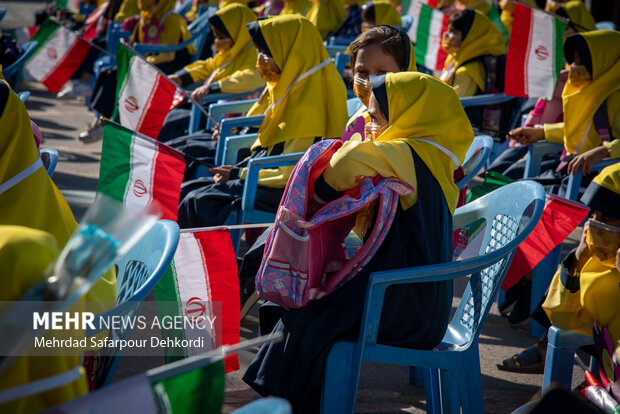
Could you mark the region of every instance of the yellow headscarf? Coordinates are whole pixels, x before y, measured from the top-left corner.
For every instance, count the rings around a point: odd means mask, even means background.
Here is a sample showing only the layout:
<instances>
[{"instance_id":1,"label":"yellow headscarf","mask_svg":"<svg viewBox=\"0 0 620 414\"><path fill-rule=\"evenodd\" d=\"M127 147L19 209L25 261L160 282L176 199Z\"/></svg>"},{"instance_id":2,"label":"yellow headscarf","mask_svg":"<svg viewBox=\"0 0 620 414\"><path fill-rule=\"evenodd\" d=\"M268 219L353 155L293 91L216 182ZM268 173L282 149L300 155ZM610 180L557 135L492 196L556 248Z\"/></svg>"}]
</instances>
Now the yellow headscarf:
<instances>
[{"instance_id":1,"label":"yellow headscarf","mask_svg":"<svg viewBox=\"0 0 620 414\"><path fill-rule=\"evenodd\" d=\"M275 62L282 72L276 84L268 84L265 92L261 99L247 114L251 115L265 113L265 118L259 130L258 138L262 147L266 148L282 142L298 138L315 137L335 138L340 137L347 120L346 89L345 85L329 57L317 30L308 19L298 15L276 16L259 22L259 27Z\"/></svg>"},{"instance_id":2,"label":"yellow headscarf","mask_svg":"<svg viewBox=\"0 0 620 414\"><path fill-rule=\"evenodd\" d=\"M389 127L378 137L376 141L388 141L399 140L406 141L417 153L440 184L445 195L451 214L455 210L459 192L454 182L453 175L454 171L464 160L465 155L473 140L473 131L470 123L454 90L439 80L431 76L416 72L387 73L385 80L389 111Z\"/></svg>"},{"instance_id":3,"label":"yellow headscarf","mask_svg":"<svg viewBox=\"0 0 620 414\"><path fill-rule=\"evenodd\" d=\"M224 52L216 54L213 58L213 67L218 71L211 81L217 81L245 68L255 68L257 59L257 54L246 25L256 19L254 12L246 6L237 3L233 3L217 11L216 14L221 20L234 42L233 47Z\"/></svg>"},{"instance_id":4,"label":"yellow headscarf","mask_svg":"<svg viewBox=\"0 0 620 414\"><path fill-rule=\"evenodd\" d=\"M0 82L0 107L4 107L0 115L0 186L4 185L0 193L0 226L19 226L41 230L46 233L44 246L54 245L63 247L77 226L70 208L42 166L36 167L40 159L33 137L32 127L25 106L4 80ZM0 379L0 389L6 388L59 373L75 367L79 361L78 357L66 358L21 358L9 369L15 374L5 373ZM33 412L78 396L87 391L83 380L45 394L44 399L34 398L14 402L13 409L0 411L17 412L21 409ZM115 298L115 277L113 271L109 271L88 293L86 299L92 301L104 301L113 302ZM34 275L19 274L20 278L4 281L3 300L15 300L22 296L36 279L44 275L38 274ZM32 266L40 270L44 264L39 262L50 255L29 251L26 255ZM15 276L7 272L8 264L0 259L4 275ZM9 236L5 227L0 232L3 236ZM56 248L49 248L47 250L57 252ZM16 259L11 255L11 261Z\"/></svg>"},{"instance_id":5,"label":"yellow headscarf","mask_svg":"<svg viewBox=\"0 0 620 414\"><path fill-rule=\"evenodd\" d=\"M601 145L599 134L590 132L590 128L595 129L593 119L595 112L610 95L620 89L620 32L614 31L601 30L572 35L575 36L583 36L590 52L592 67L592 82L580 91L574 87L569 78L562 93L564 117L564 143L568 153L582 153Z\"/></svg>"},{"instance_id":6,"label":"yellow headscarf","mask_svg":"<svg viewBox=\"0 0 620 414\"><path fill-rule=\"evenodd\" d=\"M122 22L126 19L140 14L140 10L138 7L137 0L124 0L121 5L119 10L114 17L115 22Z\"/></svg>"},{"instance_id":7,"label":"yellow headscarf","mask_svg":"<svg viewBox=\"0 0 620 414\"><path fill-rule=\"evenodd\" d=\"M280 16L288 15L293 14L298 14L305 15L311 6L310 0L283 0L284 5L279 15Z\"/></svg>"},{"instance_id":8,"label":"yellow headscarf","mask_svg":"<svg viewBox=\"0 0 620 414\"><path fill-rule=\"evenodd\" d=\"M595 29L595 21L593 17L586 7L584 3L580 0L572 0L565 3L561 4L560 8L564 9L570 20L572 22L576 24L574 27L578 32L582 32L591 31Z\"/></svg>"},{"instance_id":9,"label":"yellow headscarf","mask_svg":"<svg viewBox=\"0 0 620 414\"><path fill-rule=\"evenodd\" d=\"M322 38L324 38L331 32L338 29L347 16L347 13L341 0L311 0L312 6L306 16L317 28L321 34Z\"/></svg>"},{"instance_id":10,"label":"yellow headscarf","mask_svg":"<svg viewBox=\"0 0 620 414\"><path fill-rule=\"evenodd\" d=\"M486 16L488 15L491 9L491 4L484 0L458 0L458 2L464 6L469 9L478 11L482 13Z\"/></svg>"},{"instance_id":11,"label":"yellow headscarf","mask_svg":"<svg viewBox=\"0 0 620 414\"><path fill-rule=\"evenodd\" d=\"M479 56L487 55L498 56L504 53L506 45L502 34L485 15L477 11L473 11L475 15L470 30L466 35L458 52L454 55L448 55L443 68L448 68L454 60L453 73L445 82L450 86L452 83L455 74L466 74L472 77L480 89L484 91L486 87L486 74L482 71L467 70L467 65L463 66L464 63Z\"/></svg>"},{"instance_id":12,"label":"yellow headscarf","mask_svg":"<svg viewBox=\"0 0 620 414\"><path fill-rule=\"evenodd\" d=\"M375 25L386 25L399 26L403 23L400 15L393 4L389 3L386 1L372 1L375 12Z\"/></svg>"}]
</instances>

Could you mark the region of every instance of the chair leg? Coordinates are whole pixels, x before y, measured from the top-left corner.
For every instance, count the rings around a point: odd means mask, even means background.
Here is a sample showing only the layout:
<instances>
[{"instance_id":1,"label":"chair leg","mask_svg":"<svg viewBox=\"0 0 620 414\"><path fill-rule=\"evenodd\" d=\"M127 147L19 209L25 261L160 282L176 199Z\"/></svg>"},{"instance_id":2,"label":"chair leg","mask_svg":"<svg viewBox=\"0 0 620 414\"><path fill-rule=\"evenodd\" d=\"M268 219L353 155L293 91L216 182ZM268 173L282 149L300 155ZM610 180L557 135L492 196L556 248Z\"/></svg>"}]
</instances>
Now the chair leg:
<instances>
[{"instance_id":1,"label":"chair leg","mask_svg":"<svg viewBox=\"0 0 620 414\"><path fill-rule=\"evenodd\" d=\"M559 245L549 253L532 271L532 282L530 306L530 313L533 311L545 294L557 269L560 258L562 245ZM530 317L530 335L536 338L540 338L544 334L546 329Z\"/></svg>"},{"instance_id":2,"label":"chair leg","mask_svg":"<svg viewBox=\"0 0 620 414\"><path fill-rule=\"evenodd\" d=\"M459 393L463 410L463 414L476 413L484 413L481 372L478 347L472 346L465 354L461 356L461 367L462 371L460 375L456 375L459 383Z\"/></svg>"},{"instance_id":3,"label":"chair leg","mask_svg":"<svg viewBox=\"0 0 620 414\"><path fill-rule=\"evenodd\" d=\"M572 381L572 376L574 361L573 359L576 348L557 347L550 343L549 342L547 349L544 372L542 387L543 392L547 389L552 382L558 382L567 388L570 389Z\"/></svg>"},{"instance_id":4,"label":"chair leg","mask_svg":"<svg viewBox=\"0 0 620 414\"><path fill-rule=\"evenodd\" d=\"M435 368L423 368L424 383L426 399L426 410L427 414L440 414L441 410L439 380L439 370ZM414 367L410 367L410 370L415 368Z\"/></svg>"},{"instance_id":5,"label":"chair leg","mask_svg":"<svg viewBox=\"0 0 620 414\"><path fill-rule=\"evenodd\" d=\"M440 395L441 405L441 412L444 414L460 414L460 403L458 383L453 373L442 369L443 370L439 370Z\"/></svg>"},{"instance_id":6,"label":"chair leg","mask_svg":"<svg viewBox=\"0 0 620 414\"><path fill-rule=\"evenodd\" d=\"M358 343L341 341L335 344L332 348L326 360L321 400L321 414L345 414L354 412L357 389L359 378L360 362L357 350Z\"/></svg>"},{"instance_id":7,"label":"chair leg","mask_svg":"<svg viewBox=\"0 0 620 414\"><path fill-rule=\"evenodd\" d=\"M422 368L411 366L409 368L409 383L418 386L424 386L425 384L425 370Z\"/></svg>"}]
</instances>

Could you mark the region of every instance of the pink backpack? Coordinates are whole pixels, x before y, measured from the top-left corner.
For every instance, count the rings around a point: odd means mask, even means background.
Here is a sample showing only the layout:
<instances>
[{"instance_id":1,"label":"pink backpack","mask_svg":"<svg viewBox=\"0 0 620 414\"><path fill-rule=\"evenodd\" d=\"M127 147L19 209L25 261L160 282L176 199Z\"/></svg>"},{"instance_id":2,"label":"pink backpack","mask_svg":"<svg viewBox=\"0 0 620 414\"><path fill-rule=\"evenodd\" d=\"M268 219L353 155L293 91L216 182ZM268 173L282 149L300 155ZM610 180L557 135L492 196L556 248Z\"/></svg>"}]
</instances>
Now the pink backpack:
<instances>
[{"instance_id":1,"label":"pink backpack","mask_svg":"<svg viewBox=\"0 0 620 414\"><path fill-rule=\"evenodd\" d=\"M379 248L391 226L398 204L399 196L408 194L414 191L412 187L395 179L364 178L358 188L325 205L310 218L306 218L306 209L312 195L314 182L323 172L332 156L342 145L341 140L324 140L313 145L298 162L290 177L277 213L275 223L268 237L262 262L256 278L256 286L259 296L288 309L304 307L310 301L323 297L351 279L365 266ZM352 258L348 257L344 241L355 224L357 212L378 199L375 223L369 238L356 252Z\"/></svg>"}]
</instances>

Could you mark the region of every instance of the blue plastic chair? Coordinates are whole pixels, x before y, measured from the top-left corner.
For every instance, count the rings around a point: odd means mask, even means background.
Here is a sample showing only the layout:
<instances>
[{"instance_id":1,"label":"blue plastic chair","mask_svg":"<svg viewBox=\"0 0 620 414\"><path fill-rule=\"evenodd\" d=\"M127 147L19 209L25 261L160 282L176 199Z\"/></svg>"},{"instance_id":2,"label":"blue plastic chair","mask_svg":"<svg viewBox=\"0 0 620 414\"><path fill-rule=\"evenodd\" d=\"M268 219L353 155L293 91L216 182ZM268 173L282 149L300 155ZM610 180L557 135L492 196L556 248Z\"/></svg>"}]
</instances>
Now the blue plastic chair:
<instances>
[{"instance_id":1,"label":"blue plastic chair","mask_svg":"<svg viewBox=\"0 0 620 414\"><path fill-rule=\"evenodd\" d=\"M58 159L58 153L56 149L50 148L40 148L40 156L43 162L45 168L49 176L52 177L53 174L57 165Z\"/></svg>"},{"instance_id":2,"label":"blue plastic chair","mask_svg":"<svg viewBox=\"0 0 620 414\"><path fill-rule=\"evenodd\" d=\"M552 153L561 153L565 147L561 144L552 143L545 141L540 141L529 144L529 149L526 158L526 164L523 178L532 178L538 176L540 172L542 160L545 155Z\"/></svg>"},{"instance_id":3,"label":"blue plastic chair","mask_svg":"<svg viewBox=\"0 0 620 414\"><path fill-rule=\"evenodd\" d=\"M7 67L2 69L2 73L6 80L14 91L16 88L23 70L25 64L27 59L31 56L38 44L38 41L30 41L21 46L24 52L14 63Z\"/></svg>"},{"instance_id":4,"label":"blue plastic chair","mask_svg":"<svg viewBox=\"0 0 620 414\"><path fill-rule=\"evenodd\" d=\"M217 102L221 100L239 100L255 93L260 92L263 88L258 89L241 93L232 94L230 93L213 93L207 94L201 103L203 107L208 104L212 104ZM190 114L190 119L188 128L188 132L191 134L199 130L200 120L203 114L201 110L197 106L193 104ZM256 102L253 99L252 102Z\"/></svg>"},{"instance_id":5,"label":"blue plastic chair","mask_svg":"<svg viewBox=\"0 0 620 414\"><path fill-rule=\"evenodd\" d=\"M5 7L0 7L0 21L2 21L5 16L7 12L7 8Z\"/></svg>"},{"instance_id":6,"label":"blue plastic chair","mask_svg":"<svg viewBox=\"0 0 620 414\"><path fill-rule=\"evenodd\" d=\"M116 301L117 305L114 308L96 316L100 318L106 318L117 315L129 316L138 314L142 301L150 293L166 271L176 250L179 238L179 228L176 223L168 220L159 220L149 232L123 257L118 262ZM118 349L108 350L105 356L97 355L98 361L95 377L95 387L99 388L109 384L113 377L123 352ZM110 330L110 336L114 339L129 339L132 333L131 328L126 329ZM101 330L88 330L85 336L89 337L101 332ZM100 326L99 322L94 322L94 326Z\"/></svg>"},{"instance_id":7,"label":"blue plastic chair","mask_svg":"<svg viewBox=\"0 0 620 414\"><path fill-rule=\"evenodd\" d=\"M327 359L322 394L322 413L350 413L354 411L361 361L370 361L427 368L424 374L428 412L439 412L439 406L446 412L458 412L459 401L464 413L484 413L478 345L478 339L481 329L517 246L526 238L536 225L542 214L545 198L544 188L536 182L522 181L502 187L471 203L457 209L454 216L454 228L461 228L482 218L486 220L485 233L480 256L462 261L374 273L370 275L359 336L357 342L343 341L336 343L332 348ZM432 350L418 350L377 344L378 329L385 291L391 285L451 280L471 275L461 301L440 345Z\"/></svg>"},{"instance_id":8,"label":"blue plastic chair","mask_svg":"<svg viewBox=\"0 0 620 414\"><path fill-rule=\"evenodd\" d=\"M553 381L564 385L567 389L571 389L572 378L572 374L574 363L574 354L579 347L594 344L592 337L573 332L565 331L553 326L548 329L548 342L542 386L543 393Z\"/></svg>"},{"instance_id":9,"label":"blue plastic chair","mask_svg":"<svg viewBox=\"0 0 620 414\"><path fill-rule=\"evenodd\" d=\"M29 92L31 91L21 91L23 92L19 92L18 95L21 101L25 104L27 101L31 93Z\"/></svg>"},{"instance_id":10,"label":"blue plastic chair","mask_svg":"<svg viewBox=\"0 0 620 414\"><path fill-rule=\"evenodd\" d=\"M193 22L187 27L191 35L190 38L183 42L173 45L134 44L134 48L137 53L142 55L163 53L168 52L176 52L181 50L193 43L197 51L192 56L192 61L198 60L200 55L210 28L209 18L214 14L217 8L215 7L210 7Z\"/></svg>"},{"instance_id":11,"label":"blue plastic chair","mask_svg":"<svg viewBox=\"0 0 620 414\"><path fill-rule=\"evenodd\" d=\"M185 0L175 9L175 13L179 14L183 16L185 13L189 12L192 6L192 0Z\"/></svg>"},{"instance_id":12,"label":"blue plastic chair","mask_svg":"<svg viewBox=\"0 0 620 414\"><path fill-rule=\"evenodd\" d=\"M231 414L292 414L292 407L288 401L281 398L270 397L272 398L265 398L254 401L232 412Z\"/></svg>"},{"instance_id":13,"label":"blue plastic chair","mask_svg":"<svg viewBox=\"0 0 620 414\"><path fill-rule=\"evenodd\" d=\"M473 141L465 156L465 159L462 165L463 171L465 175L456 185L459 190L463 189L483 167L490 155L493 147L493 141L491 137L487 135L481 135L479 136L475 136Z\"/></svg>"},{"instance_id":14,"label":"blue plastic chair","mask_svg":"<svg viewBox=\"0 0 620 414\"><path fill-rule=\"evenodd\" d=\"M335 54L334 59L334 64L339 74L342 76L346 67L346 66L350 61L350 59L349 54L343 52L339 52Z\"/></svg>"},{"instance_id":15,"label":"blue plastic chair","mask_svg":"<svg viewBox=\"0 0 620 414\"><path fill-rule=\"evenodd\" d=\"M616 26L614 22L612 21L600 21L595 24L595 29L598 30L616 30Z\"/></svg>"}]
</instances>

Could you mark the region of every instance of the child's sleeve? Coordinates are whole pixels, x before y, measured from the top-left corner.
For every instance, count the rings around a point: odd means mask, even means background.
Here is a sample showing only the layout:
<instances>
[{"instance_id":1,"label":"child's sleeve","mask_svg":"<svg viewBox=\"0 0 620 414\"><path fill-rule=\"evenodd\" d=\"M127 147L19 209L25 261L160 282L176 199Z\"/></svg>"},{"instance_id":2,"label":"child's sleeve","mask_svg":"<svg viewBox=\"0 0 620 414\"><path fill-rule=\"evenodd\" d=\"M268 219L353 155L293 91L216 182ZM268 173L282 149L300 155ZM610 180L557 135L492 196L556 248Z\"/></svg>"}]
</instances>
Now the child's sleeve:
<instances>
[{"instance_id":1,"label":"child's sleeve","mask_svg":"<svg viewBox=\"0 0 620 414\"><path fill-rule=\"evenodd\" d=\"M607 147L611 159L615 159L620 158L620 93L616 92L607 99L608 109L608 117L611 121L610 124L612 136L616 139L602 143Z\"/></svg>"},{"instance_id":2,"label":"child's sleeve","mask_svg":"<svg viewBox=\"0 0 620 414\"><path fill-rule=\"evenodd\" d=\"M265 85L265 81L260 76L257 70L253 68L246 68L246 69L237 71L232 74L231 75L218 80L222 92L229 93L242 93L252 91L262 87Z\"/></svg>"},{"instance_id":3,"label":"child's sleeve","mask_svg":"<svg viewBox=\"0 0 620 414\"><path fill-rule=\"evenodd\" d=\"M477 84L472 77L466 74L455 74L452 86L459 98L466 97L470 97L475 95L478 88Z\"/></svg>"},{"instance_id":4,"label":"child's sleeve","mask_svg":"<svg viewBox=\"0 0 620 414\"><path fill-rule=\"evenodd\" d=\"M544 130L545 140L552 143L558 143L563 144L564 140L564 125L563 121L558 123L548 123L543 126Z\"/></svg>"},{"instance_id":5,"label":"child's sleeve","mask_svg":"<svg viewBox=\"0 0 620 414\"><path fill-rule=\"evenodd\" d=\"M210 76L214 69L214 65L213 58L210 58L206 60L200 60L192 63L186 66L182 69L176 72L176 75L180 77L184 86L189 85L193 83L206 80Z\"/></svg>"}]
</instances>

